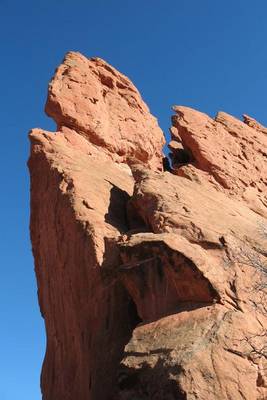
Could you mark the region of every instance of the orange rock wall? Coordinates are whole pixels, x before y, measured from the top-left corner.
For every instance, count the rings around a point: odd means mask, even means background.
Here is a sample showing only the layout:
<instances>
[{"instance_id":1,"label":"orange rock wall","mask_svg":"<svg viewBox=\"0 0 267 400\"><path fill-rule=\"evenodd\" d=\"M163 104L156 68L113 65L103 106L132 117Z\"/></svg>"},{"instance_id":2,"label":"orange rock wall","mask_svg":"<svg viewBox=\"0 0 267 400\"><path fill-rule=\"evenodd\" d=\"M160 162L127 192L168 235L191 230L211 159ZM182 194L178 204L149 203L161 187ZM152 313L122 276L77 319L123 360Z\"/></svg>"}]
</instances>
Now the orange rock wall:
<instances>
[{"instance_id":1,"label":"orange rock wall","mask_svg":"<svg viewBox=\"0 0 267 400\"><path fill-rule=\"evenodd\" d=\"M67 54L49 85L46 111L57 123L57 132L51 132L35 129L30 132L31 150L29 165L31 180L31 233L40 307L46 326L47 346L41 379L43 400L148 400L263 400L267 398L266 354L267 308L267 272L266 128L245 114L244 123L220 111L214 120L204 114L186 107L175 107L171 130L171 165L165 172L162 149L165 141L163 133L135 87L129 79L99 58L88 59L80 54L71 52Z\"/></svg>"}]
</instances>

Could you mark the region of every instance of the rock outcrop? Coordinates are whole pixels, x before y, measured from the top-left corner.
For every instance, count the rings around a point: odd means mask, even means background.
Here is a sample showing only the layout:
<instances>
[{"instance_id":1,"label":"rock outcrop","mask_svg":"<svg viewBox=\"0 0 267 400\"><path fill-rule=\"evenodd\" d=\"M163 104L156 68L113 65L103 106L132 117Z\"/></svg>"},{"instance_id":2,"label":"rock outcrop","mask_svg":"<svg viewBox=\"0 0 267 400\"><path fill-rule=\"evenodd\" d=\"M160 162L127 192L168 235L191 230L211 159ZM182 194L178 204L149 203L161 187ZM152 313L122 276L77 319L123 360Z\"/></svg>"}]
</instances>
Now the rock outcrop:
<instances>
[{"instance_id":1,"label":"rock outcrop","mask_svg":"<svg viewBox=\"0 0 267 400\"><path fill-rule=\"evenodd\" d=\"M92 155L100 152L100 158L105 154L114 161L127 162L134 159L154 168L162 168L161 158L162 148L165 141L161 130L158 125L156 120L149 112L138 91L128 78L120 73L100 58L94 58L88 59L77 53L70 52L66 56L63 63L59 67L49 86L48 97L45 110L47 114L55 120L59 131L67 132L74 131L87 138Z\"/></svg>"},{"instance_id":2,"label":"rock outcrop","mask_svg":"<svg viewBox=\"0 0 267 400\"><path fill-rule=\"evenodd\" d=\"M68 53L56 72L49 87L46 111L57 123L57 133L35 129L30 133L31 153L29 164L31 179L31 232L40 306L45 322L47 338L47 348L41 376L43 400L205 400L263 400L267 398L267 269L266 265L267 249L266 151L267 129L246 114L243 122L221 112L214 120L204 114L186 107L174 107L175 114L172 119L170 150L172 165L167 168L162 152L164 135L134 86L126 77L99 58L88 59L77 53Z\"/></svg>"},{"instance_id":3,"label":"rock outcrop","mask_svg":"<svg viewBox=\"0 0 267 400\"><path fill-rule=\"evenodd\" d=\"M183 150L172 152L175 163L178 167L177 173L194 180L203 178L217 188L236 198L243 199L252 210L266 217L267 197L266 193L267 179L267 130L254 120L245 115L244 123L223 112L219 112L214 119L202 113L187 107L173 107L176 114L172 118L173 125L171 129L172 143L181 145ZM189 157L192 165L184 167L183 161L179 163L181 151Z\"/></svg>"}]
</instances>

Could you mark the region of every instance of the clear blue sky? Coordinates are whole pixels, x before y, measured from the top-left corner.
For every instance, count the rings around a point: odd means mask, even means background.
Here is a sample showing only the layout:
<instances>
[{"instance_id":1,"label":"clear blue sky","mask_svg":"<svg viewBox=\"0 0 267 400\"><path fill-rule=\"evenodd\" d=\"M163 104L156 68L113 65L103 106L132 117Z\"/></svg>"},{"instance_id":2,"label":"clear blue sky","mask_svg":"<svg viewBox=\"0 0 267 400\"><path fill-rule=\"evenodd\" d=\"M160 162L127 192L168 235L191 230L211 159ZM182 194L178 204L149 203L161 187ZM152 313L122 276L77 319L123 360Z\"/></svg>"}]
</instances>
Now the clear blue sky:
<instances>
[{"instance_id":1,"label":"clear blue sky","mask_svg":"<svg viewBox=\"0 0 267 400\"><path fill-rule=\"evenodd\" d=\"M174 103L197 108L213 116L220 109L238 116L246 112L267 125L266 105L267 87L267 0L172 0L131 0L43 0L0 0L0 38L1 56L0 71L1 93L1 197L0 260L1 264L0 297L0 400L40 400L39 377L45 345L44 329L37 302L36 288L28 229L29 219L29 178L26 166L29 150L27 133L32 126L53 129L54 125L43 113L48 81L67 50L77 50L88 56L98 56L105 59L132 79L149 105L152 113L158 117L161 127L167 132L171 113L170 108Z\"/></svg>"}]
</instances>

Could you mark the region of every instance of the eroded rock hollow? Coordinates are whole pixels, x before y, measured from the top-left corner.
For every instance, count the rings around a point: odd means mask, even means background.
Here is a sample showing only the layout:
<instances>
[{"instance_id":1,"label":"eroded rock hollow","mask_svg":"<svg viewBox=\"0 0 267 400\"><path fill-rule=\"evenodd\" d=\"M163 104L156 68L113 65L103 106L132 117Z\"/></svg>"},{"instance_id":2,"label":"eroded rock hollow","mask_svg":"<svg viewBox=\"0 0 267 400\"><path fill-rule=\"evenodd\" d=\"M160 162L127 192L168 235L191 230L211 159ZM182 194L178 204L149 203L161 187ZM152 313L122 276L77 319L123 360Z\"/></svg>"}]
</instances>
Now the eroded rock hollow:
<instances>
[{"instance_id":1,"label":"eroded rock hollow","mask_svg":"<svg viewBox=\"0 0 267 400\"><path fill-rule=\"evenodd\" d=\"M172 120L169 162L162 152L165 141L163 133L135 87L129 79L99 58L88 59L78 53L69 52L58 68L49 86L46 111L57 123L57 132L35 129L30 132L31 150L29 165L31 180L31 235L41 312L45 321L47 346L41 377L43 400L263 400L267 398L267 271L266 267L267 245L267 129L245 114L243 122L221 111L215 119L189 108L175 106Z\"/></svg>"}]
</instances>

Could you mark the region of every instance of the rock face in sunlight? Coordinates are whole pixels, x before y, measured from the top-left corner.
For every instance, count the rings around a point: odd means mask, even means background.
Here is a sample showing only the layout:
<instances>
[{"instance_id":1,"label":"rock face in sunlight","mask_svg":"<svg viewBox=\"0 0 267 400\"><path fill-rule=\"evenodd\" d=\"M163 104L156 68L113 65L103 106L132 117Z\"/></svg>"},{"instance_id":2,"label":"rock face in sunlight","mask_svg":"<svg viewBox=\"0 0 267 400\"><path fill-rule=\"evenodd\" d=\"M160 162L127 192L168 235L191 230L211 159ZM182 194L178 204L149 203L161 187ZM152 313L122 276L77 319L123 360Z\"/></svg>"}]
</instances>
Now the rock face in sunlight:
<instances>
[{"instance_id":1,"label":"rock face in sunlight","mask_svg":"<svg viewBox=\"0 0 267 400\"><path fill-rule=\"evenodd\" d=\"M180 144L192 161L189 166L179 164L179 152L172 151L174 161L178 167L177 174L186 177L191 180L202 180L207 181L218 189L237 199L244 200L249 208L261 215L267 217L266 209L267 205L266 187L267 183L267 130L253 119L244 114L244 123L223 112L219 112L214 120L206 115L190 108L189 107L173 107L175 114L172 118L173 125L171 129L172 143Z\"/></svg>"},{"instance_id":2,"label":"rock face in sunlight","mask_svg":"<svg viewBox=\"0 0 267 400\"><path fill-rule=\"evenodd\" d=\"M67 53L49 86L46 111L57 123L57 133L35 129L30 132L31 150L29 165L31 180L31 232L40 306L46 325L47 347L41 377L43 400L231 400L263 400L267 398L267 260L267 201L266 197L267 157L267 129L246 114L243 122L221 112L213 119L204 114L186 107L174 107L175 114L172 118L170 149L171 166L163 155L164 135L136 88L129 79L99 58L88 59L78 53Z\"/></svg>"},{"instance_id":3,"label":"rock face in sunlight","mask_svg":"<svg viewBox=\"0 0 267 400\"><path fill-rule=\"evenodd\" d=\"M73 131L87 139L91 154L102 158L104 154L110 159L119 162L129 162L132 158L140 161L155 169L161 169L162 146L165 142L164 137L155 117L151 115L147 106L142 99L137 89L128 78L120 73L100 58L94 58L88 59L77 53L70 52L66 56L63 63L58 68L49 86L46 113L55 120L59 131L66 132Z\"/></svg>"}]
</instances>

